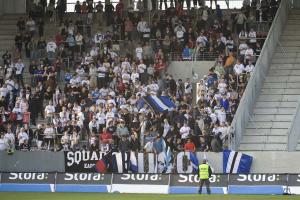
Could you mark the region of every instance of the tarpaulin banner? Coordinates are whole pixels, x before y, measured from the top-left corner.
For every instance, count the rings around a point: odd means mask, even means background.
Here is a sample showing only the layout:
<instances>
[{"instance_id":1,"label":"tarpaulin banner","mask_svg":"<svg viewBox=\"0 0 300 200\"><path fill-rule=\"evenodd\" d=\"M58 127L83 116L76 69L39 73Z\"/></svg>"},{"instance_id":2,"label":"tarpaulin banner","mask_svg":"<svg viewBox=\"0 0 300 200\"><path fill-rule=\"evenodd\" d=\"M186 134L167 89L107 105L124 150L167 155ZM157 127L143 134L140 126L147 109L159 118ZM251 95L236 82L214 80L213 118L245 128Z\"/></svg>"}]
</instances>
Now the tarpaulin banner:
<instances>
[{"instance_id":1,"label":"tarpaulin banner","mask_svg":"<svg viewBox=\"0 0 300 200\"><path fill-rule=\"evenodd\" d=\"M242 174L238 174L240 175L229 175L229 177L228 190L229 194L282 194L284 193L284 189L287 184L287 175L281 174L248 174L246 175Z\"/></svg>"},{"instance_id":2,"label":"tarpaulin banner","mask_svg":"<svg viewBox=\"0 0 300 200\"><path fill-rule=\"evenodd\" d=\"M169 183L169 175L159 174L114 174L113 177L111 192L124 193L159 193L166 194L168 193Z\"/></svg>"},{"instance_id":3,"label":"tarpaulin banner","mask_svg":"<svg viewBox=\"0 0 300 200\"><path fill-rule=\"evenodd\" d=\"M199 178L197 174L152 174L146 173L142 174L124 173L126 174L81 173L2 173L0 176L0 192L88 192L119 193L145 193L168 194L193 194L198 192L199 184ZM225 174L213 174L210 180L211 193L216 194L282 194L286 193L295 194L300 194L300 174L250 174L246 175L242 174L237 175ZM206 193L206 188L203 186L202 192Z\"/></svg>"},{"instance_id":4,"label":"tarpaulin banner","mask_svg":"<svg viewBox=\"0 0 300 200\"><path fill-rule=\"evenodd\" d=\"M24 192L54 192L55 177L55 173L1 173L1 178L0 191L5 192L17 191Z\"/></svg>"},{"instance_id":5,"label":"tarpaulin banner","mask_svg":"<svg viewBox=\"0 0 300 200\"><path fill-rule=\"evenodd\" d=\"M72 152L74 151L67 151L69 152L64 152L65 162L65 171L68 172L96 172L95 165L97 161L101 160L101 159L105 154L105 152L95 151L78 151Z\"/></svg>"},{"instance_id":6,"label":"tarpaulin banner","mask_svg":"<svg viewBox=\"0 0 300 200\"><path fill-rule=\"evenodd\" d=\"M179 174L177 175L173 175L171 176L170 185L170 193L173 194L194 194L198 193L199 186L199 182L200 180L198 175L192 174ZM215 194L227 194L227 187L228 175L218 174L213 174L211 178L210 177L210 182L211 192ZM202 192L204 193L206 192L206 188L204 186Z\"/></svg>"},{"instance_id":7,"label":"tarpaulin banner","mask_svg":"<svg viewBox=\"0 0 300 200\"><path fill-rule=\"evenodd\" d=\"M288 177L288 184L287 182L288 187L286 192L288 193L295 194L300 194L300 174L289 174Z\"/></svg>"},{"instance_id":8,"label":"tarpaulin banner","mask_svg":"<svg viewBox=\"0 0 300 200\"><path fill-rule=\"evenodd\" d=\"M65 172L92 173L132 173L130 172L139 173L193 173L193 161L198 161L200 158L200 154L197 152L193 158L195 158L191 161L190 152L179 152L169 157L170 163L166 163L166 158L168 154L163 152L159 154L151 153L130 153L122 154L119 152L111 152L109 153L97 151L77 151L73 152L72 151L68 152L64 152ZM132 164L134 163L138 166L135 166L136 170L133 171Z\"/></svg>"},{"instance_id":9,"label":"tarpaulin banner","mask_svg":"<svg viewBox=\"0 0 300 200\"><path fill-rule=\"evenodd\" d=\"M59 173L58 175L57 173L56 186L56 191L59 192L108 192L110 191L112 175L112 174L89 173L88 173Z\"/></svg>"}]
</instances>

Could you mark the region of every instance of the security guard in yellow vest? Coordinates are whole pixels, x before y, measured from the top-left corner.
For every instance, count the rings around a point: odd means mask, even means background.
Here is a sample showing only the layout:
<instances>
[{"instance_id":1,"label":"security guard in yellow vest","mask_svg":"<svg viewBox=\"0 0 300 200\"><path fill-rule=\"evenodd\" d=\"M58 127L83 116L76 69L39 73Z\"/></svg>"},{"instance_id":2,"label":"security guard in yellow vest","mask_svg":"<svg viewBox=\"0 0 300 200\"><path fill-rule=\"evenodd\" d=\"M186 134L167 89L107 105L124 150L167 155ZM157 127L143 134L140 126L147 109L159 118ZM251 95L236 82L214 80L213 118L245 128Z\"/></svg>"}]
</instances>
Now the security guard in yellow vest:
<instances>
[{"instance_id":1,"label":"security guard in yellow vest","mask_svg":"<svg viewBox=\"0 0 300 200\"><path fill-rule=\"evenodd\" d=\"M210 185L209 177L210 179L212 172L212 171L209 165L208 165L206 160L203 160L202 164L199 165L199 173L200 183L199 194L203 193L202 192L202 187L205 182L205 185L207 190L207 194L211 194Z\"/></svg>"}]
</instances>

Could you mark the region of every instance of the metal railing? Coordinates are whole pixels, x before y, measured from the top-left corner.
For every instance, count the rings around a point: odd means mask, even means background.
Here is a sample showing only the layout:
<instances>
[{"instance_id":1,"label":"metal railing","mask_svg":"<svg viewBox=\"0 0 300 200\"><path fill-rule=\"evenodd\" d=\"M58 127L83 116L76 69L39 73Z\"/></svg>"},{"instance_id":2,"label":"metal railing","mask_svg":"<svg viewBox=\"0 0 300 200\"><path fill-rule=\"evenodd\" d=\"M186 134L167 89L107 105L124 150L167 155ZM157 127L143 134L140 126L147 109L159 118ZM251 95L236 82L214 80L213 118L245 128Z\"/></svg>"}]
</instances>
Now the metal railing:
<instances>
[{"instance_id":1,"label":"metal railing","mask_svg":"<svg viewBox=\"0 0 300 200\"><path fill-rule=\"evenodd\" d=\"M243 4L243 0L218 0L217 2L220 6L221 9L232 9L237 8L237 9L241 8ZM69 2L67 4L67 12L74 12L74 7L76 3L77 0L73 0L74 2L75 3ZM210 0L205 0L204 2L206 6L210 7L211 6L213 10L214 9L216 8L215 2L213 0L212 5L211 4ZM164 1L161 6L161 9L164 10L166 9L166 4L168 8L172 2L169 0L167 0L165 5ZM136 12L137 9L137 0L134 0L133 3L133 7ZM120 2L117 0L111 0L111 2L115 8L115 6ZM156 1L156 9L160 9L160 1ZM186 1L184 1L183 8L186 9L187 9L188 6ZM196 6L198 6L193 4L193 1L190 1L190 7L192 8ZM95 7L96 6L98 1L97 1L93 3L93 7ZM104 1L102 1L103 7L104 5ZM81 4L83 1L84 0L80 0ZM174 1L173 1L174 3L176 2ZM149 5L150 4L146 5L149 6Z\"/></svg>"},{"instance_id":2,"label":"metal railing","mask_svg":"<svg viewBox=\"0 0 300 200\"><path fill-rule=\"evenodd\" d=\"M243 134L253 110L257 97L258 97L266 75L272 60L273 53L276 47L285 24L289 12L292 4L291 0L285 0L287 1L282 1L278 10L263 47L260 55L256 63L256 66L254 72L249 81L247 87L241 100L235 116L232 123L233 130L233 134L230 134L229 141L230 139L230 148L234 150L238 150L240 142L242 138Z\"/></svg>"},{"instance_id":3,"label":"metal railing","mask_svg":"<svg viewBox=\"0 0 300 200\"><path fill-rule=\"evenodd\" d=\"M216 52L204 52L192 53L188 56L184 56L182 52L171 52L170 51L169 56L170 61L215 61L217 57L218 58L220 54Z\"/></svg>"}]
</instances>

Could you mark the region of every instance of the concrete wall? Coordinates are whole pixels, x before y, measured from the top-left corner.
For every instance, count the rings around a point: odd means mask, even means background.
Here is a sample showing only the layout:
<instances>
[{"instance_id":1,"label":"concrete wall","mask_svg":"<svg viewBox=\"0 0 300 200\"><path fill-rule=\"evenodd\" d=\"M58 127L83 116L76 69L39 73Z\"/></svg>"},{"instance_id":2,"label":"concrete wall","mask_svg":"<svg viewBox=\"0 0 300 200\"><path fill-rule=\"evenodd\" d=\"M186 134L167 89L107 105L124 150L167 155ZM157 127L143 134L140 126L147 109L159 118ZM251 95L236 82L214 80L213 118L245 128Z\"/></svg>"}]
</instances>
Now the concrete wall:
<instances>
[{"instance_id":1,"label":"concrete wall","mask_svg":"<svg viewBox=\"0 0 300 200\"><path fill-rule=\"evenodd\" d=\"M19 172L64 172L65 169L64 164L64 156L63 152L22 152L16 151L13 155L9 155L5 152L0 152L0 171L5 172L14 172L12 171Z\"/></svg>"},{"instance_id":2,"label":"concrete wall","mask_svg":"<svg viewBox=\"0 0 300 200\"><path fill-rule=\"evenodd\" d=\"M12 155L9 155L5 152L0 152L0 172L64 172L64 152L16 152ZM300 173L300 152L245 152L249 155L253 156L253 161L251 173ZM206 157L213 168L215 173L222 173L223 171L222 167L223 163L222 159L223 157L222 153L218 153L208 152L204 155L205 153L201 152L196 155L200 161L206 156Z\"/></svg>"},{"instance_id":3,"label":"concrete wall","mask_svg":"<svg viewBox=\"0 0 300 200\"><path fill-rule=\"evenodd\" d=\"M173 75L174 79L177 80L180 78L181 79L184 81L186 78L190 78L192 81L192 71L193 69L195 73L198 74L199 79L202 79L204 75L206 75L207 74L209 69L213 66L215 62L213 61L183 61L185 62L179 61L173 61L169 66L167 71L168 71L169 74Z\"/></svg>"}]
</instances>

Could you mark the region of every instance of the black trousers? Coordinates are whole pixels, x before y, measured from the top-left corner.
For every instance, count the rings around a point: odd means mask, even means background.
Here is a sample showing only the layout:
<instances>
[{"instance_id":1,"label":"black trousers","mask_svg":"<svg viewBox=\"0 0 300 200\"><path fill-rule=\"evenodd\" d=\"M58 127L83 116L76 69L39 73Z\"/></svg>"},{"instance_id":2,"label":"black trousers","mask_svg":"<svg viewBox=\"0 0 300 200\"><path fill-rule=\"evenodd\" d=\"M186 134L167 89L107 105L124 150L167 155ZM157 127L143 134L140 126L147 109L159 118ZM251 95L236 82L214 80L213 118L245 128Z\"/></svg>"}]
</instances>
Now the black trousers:
<instances>
[{"instance_id":1,"label":"black trousers","mask_svg":"<svg viewBox=\"0 0 300 200\"><path fill-rule=\"evenodd\" d=\"M207 194L211 194L210 186L210 182L209 179L201 179L200 181L199 194L203 193L202 192L202 189L204 182L207 190Z\"/></svg>"}]
</instances>

